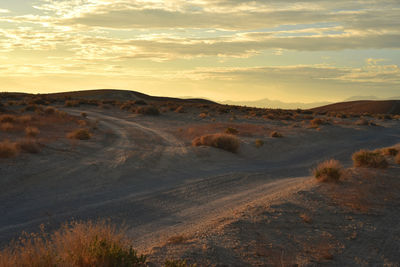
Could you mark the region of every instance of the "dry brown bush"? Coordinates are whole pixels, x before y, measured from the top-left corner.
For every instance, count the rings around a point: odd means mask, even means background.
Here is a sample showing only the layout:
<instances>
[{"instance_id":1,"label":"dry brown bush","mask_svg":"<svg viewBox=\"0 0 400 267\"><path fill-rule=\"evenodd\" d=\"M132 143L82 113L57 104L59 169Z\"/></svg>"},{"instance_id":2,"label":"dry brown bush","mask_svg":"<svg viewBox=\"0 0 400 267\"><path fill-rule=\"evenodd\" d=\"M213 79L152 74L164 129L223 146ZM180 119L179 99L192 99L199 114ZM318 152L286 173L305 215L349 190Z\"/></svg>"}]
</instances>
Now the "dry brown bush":
<instances>
[{"instance_id":1,"label":"dry brown bush","mask_svg":"<svg viewBox=\"0 0 400 267\"><path fill-rule=\"evenodd\" d=\"M283 137L284 136L280 133L276 131L272 131L274 132L271 132L270 137L277 138Z\"/></svg>"},{"instance_id":2,"label":"dry brown bush","mask_svg":"<svg viewBox=\"0 0 400 267\"><path fill-rule=\"evenodd\" d=\"M231 152L235 153L239 150L240 143L239 139L235 136L228 134L209 134L211 135L206 135L196 138L192 141L192 145L195 146L209 146L225 150Z\"/></svg>"},{"instance_id":3,"label":"dry brown bush","mask_svg":"<svg viewBox=\"0 0 400 267\"><path fill-rule=\"evenodd\" d=\"M40 132L38 128L36 127L29 126L25 128L25 133L27 137L36 137Z\"/></svg>"},{"instance_id":4,"label":"dry brown bush","mask_svg":"<svg viewBox=\"0 0 400 267\"><path fill-rule=\"evenodd\" d=\"M5 123L1 123L0 126L0 130L5 132L9 132L13 130L14 130L14 124L7 122Z\"/></svg>"},{"instance_id":5,"label":"dry brown bush","mask_svg":"<svg viewBox=\"0 0 400 267\"><path fill-rule=\"evenodd\" d=\"M395 158L395 163L400 164L400 153L398 153Z\"/></svg>"},{"instance_id":6,"label":"dry brown bush","mask_svg":"<svg viewBox=\"0 0 400 267\"><path fill-rule=\"evenodd\" d=\"M149 115L155 116L160 114L160 112L156 107L152 106L141 106L143 107L138 107L135 112L138 114Z\"/></svg>"},{"instance_id":7,"label":"dry brown bush","mask_svg":"<svg viewBox=\"0 0 400 267\"><path fill-rule=\"evenodd\" d=\"M51 115L55 114L57 110L55 109L57 108L52 107L48 106L50 107L46 107L44 110L44 113L47 115Z\"/></svg>"},{"instance_id":8,"label":"dry brown bush","mask_svg":"<svg viewBox=\"0 0 400 267\"><path fill-rule=\"evenodd\" d=\"M18 153L19 151L17 146L16 143L12 142L8 140L5 140L0 142L0 158L10 158L15 157Z\"/></svg>"},{"instance_id":9,"label":"dry brown bush","mask_svg":"<svg viewBox=\"0 0 400 267\"><path fill-rule=\"evenodd\" d=\"M343 168L339 161L333 159L320 163L313 171L314 176L321 182L338 182L341 177L343 172Z\"/></svg>"},{"instance_id":10,"label":"dry brown bush","mask_svg":"<svg viewBox=\"0 0 400 267\"><path fill-rule=\"evenodd\" d=\"M239 133L239 132L236 128L228 127L225 131L226 134L230 134L235 135Z\"/></svg>"},{"instance_id":11,"label":"dry brown bush","mask_svg":"<svg viewBox=\"0 0 400 267\"><path fill-rule=\"evenodd\" d=\"M130 266L132 267L145 266L146 257L138 254L132 249L130 240L126 238L125 229L119 230L115 227L104 222L95 223L89 222L85 223L81 222L76 222L62 226L59 230L51 234L45 234L43 225L39 234L28 234L24 233L21 238L3 249L0 253L0 266L22 266L55 267L59 266L82 267Z\"/></svg>"},{"instance_id":12,"label":"dry brown bush","mask_svg":"<svg viewBox=\"0 0 400 267\"><path fill-rule=\"evenodd\" d=\"M262 147L264 145L264 141L260 139L257 139L255 142L255 146L258 148Z\"/></svg>"},{"instance_id":13,"label":"dry brown bush","mask_svg":"<svg viewBox=\"0 0 400 267\"><path fill-rule=\"evenodd\" d=\"M17 117L15 115L7 114L2 114L4 115L0 115L0 123L13 123L15 122Z\"/></svg>"},{"instance_id":14,"label":"dry brown bush","mask_svg":"<svg viewBox=\"0 0 400 267\"><path fill-rule=\"evenodd\" d=\"M361 150L357 152L355 152L352 156L353 162L355 167L361 167L382 168L386 168L388 167L388 163L384 157L383 155L378 152L376 152L365 150Z\"/></svg>"},{"instance_id":15,"label":"dry brown bush","mask_svg":"<svg viewBox=\"0 0 400 267\"><path fill-rule=\"evenodd\" d=\"M385 147L387 148L383 148L378 151L382 153L382 155L387 156L396 156L398 154L399 150L397 148L393 147Z\"/></svg>"},{"instance_id":16,"label":"dry brown bush","mask_svg":"<svg viewBox=\"0 0 400 267\"><path fill-rule=\"evenodd\" d=\"M34 153L32 154L39 153L41 149L41 148L39 144L36 140L29 139L26 139L18 141L17 145L20 150L29 153Z\"/></svg>"},{"instance_id":17,"label":"dry brown bush","mask_svg":"<svg viewBox=\"0 0 400 267\"><path fill-rule=\"evenodd\" d=\"M91 134L89 130L90 129L82 128L81 128L67 134L67 137L71 139L86 140L90 139L91 138Z\"/></svg>"}]
</instances>

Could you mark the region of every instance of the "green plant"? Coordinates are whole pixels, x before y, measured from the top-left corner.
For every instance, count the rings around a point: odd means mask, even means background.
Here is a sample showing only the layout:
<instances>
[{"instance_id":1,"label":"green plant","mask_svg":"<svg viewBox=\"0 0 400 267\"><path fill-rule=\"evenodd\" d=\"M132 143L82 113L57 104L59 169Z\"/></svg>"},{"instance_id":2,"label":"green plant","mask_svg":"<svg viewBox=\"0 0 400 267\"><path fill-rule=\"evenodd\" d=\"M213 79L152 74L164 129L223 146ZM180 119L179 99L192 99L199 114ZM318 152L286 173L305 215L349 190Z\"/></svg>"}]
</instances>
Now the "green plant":
<instances>
[{"instance_id":1,"label":"green plant","mask_svg":"<svg viewBox=\"0 0 400 267\"><path fill-rule=\"evenodd\" d=\"M320 163L313 171L314 177L318 179L318 181L323 182L335 182L339 181L340 177L341 177L343 172L343 168L339 161L333 159Z\"/></svg>"},{"instance_id":2,"label":"green plant","mask_svg":"<svg viewBox=\"0 0 400 267\"><path fill-rule=\"evenodd\" d=\"M383 155L378 152L374 152L366 150L361 150L359 151L354 153L352 156L353 163L355 167L361 167L382 168L386 168L388 167L388 163L384 157Z\"/></svg>"}]
</instances>

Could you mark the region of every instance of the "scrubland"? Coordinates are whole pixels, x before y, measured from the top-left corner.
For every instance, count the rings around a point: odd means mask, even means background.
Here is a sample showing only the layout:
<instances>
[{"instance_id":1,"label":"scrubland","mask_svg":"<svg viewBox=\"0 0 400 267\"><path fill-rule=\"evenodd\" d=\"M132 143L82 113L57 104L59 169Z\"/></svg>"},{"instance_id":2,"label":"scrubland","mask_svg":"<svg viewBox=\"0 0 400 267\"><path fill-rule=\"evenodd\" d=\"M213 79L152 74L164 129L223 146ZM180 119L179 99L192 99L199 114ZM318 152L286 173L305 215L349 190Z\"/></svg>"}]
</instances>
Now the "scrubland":
<instances>
[{"instance_id":1,"label":"scrubland","mask_svg":"<svg viewBox=\"0 0 400 267\"><path fill-rule=\"evenodd\" d=\"M26 95L0 94L0 199L2 216L0 220L0 266L195 266L314 266L399 266L399 239L400 169L399 117L393 114L353 113L336 111L284 110L221 105L203 100L186 100L158 98L121 92L95 92L47 95Z\"/></svg>"}]
</instances>

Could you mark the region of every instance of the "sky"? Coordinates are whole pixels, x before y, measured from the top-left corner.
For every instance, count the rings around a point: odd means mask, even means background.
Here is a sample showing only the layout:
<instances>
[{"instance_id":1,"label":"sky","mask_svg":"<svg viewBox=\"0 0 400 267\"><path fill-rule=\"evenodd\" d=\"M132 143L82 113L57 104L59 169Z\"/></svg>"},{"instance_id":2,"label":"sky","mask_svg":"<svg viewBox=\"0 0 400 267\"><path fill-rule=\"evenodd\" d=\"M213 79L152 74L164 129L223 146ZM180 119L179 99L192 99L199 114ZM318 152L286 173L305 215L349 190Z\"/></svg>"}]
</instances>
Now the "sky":
<instances>
[{"instance_id":1,"label":"sky","mask_svg":"<svg viewBox=\"0 0 400 267\"><path fill-rule=\"evenodd\" d=\"M339 101L354 96L376 96L382 98L400 96L400 0L315 0L309 1L279 0L188 0L184 1L174 0L0 0L0 91L13 91L39 93L106 88L134 90L153 95L180 97L201 97L214 100L251 101L266 98L289 102L302 102Z\"/></svg>"}]
</instances>

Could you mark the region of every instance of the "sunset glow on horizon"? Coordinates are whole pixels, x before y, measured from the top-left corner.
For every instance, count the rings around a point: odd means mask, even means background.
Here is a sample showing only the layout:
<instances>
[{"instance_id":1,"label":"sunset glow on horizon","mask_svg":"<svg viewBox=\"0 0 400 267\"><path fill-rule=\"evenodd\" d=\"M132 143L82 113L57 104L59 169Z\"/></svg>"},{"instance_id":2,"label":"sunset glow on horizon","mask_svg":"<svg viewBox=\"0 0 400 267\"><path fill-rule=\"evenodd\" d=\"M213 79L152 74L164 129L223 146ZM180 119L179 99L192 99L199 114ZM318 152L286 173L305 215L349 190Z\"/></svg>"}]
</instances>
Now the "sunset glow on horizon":
<instances>
[{"instance_id":1,"label":"sunset glow on horizon","mask_svg":"<svg viewBox=\"0 0 400 267\"><path fill-rule=\"evenodd\" d=\"M0 8L0 90L39 93L108 88L134 90L153 95L177 97L202 97L215 100L251 101L266 98L289 102L303 102L340 101L353 96L374 96L380 98L400 97L400 2L395 0L330 1L326 0L302 1L197 0L188 1L170 0L166 1L152 0L14 0L1 2Z\"/></svg>"}]
</instances>

